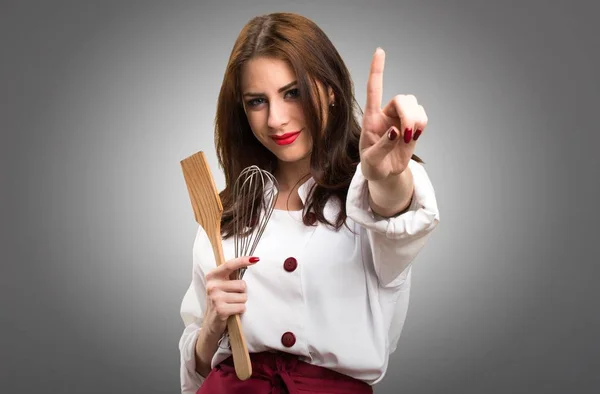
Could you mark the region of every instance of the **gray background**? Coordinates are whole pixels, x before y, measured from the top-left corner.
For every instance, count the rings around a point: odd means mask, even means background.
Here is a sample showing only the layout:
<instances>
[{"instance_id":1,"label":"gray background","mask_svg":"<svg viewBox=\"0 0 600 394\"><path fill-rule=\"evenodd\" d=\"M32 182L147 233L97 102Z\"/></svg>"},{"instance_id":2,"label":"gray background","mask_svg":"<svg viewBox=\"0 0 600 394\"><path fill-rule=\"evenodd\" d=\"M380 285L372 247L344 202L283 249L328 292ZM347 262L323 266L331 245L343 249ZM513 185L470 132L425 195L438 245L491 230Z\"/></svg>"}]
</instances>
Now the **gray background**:
<instances>
[{"instance_id":1,"label":"gray background","mask_svg":"<svg viewBox=\"0 0 600 394\"><path fill-rule=\"evenodd\" d=\"M387 53L384 81L384 103L397 93L414 93L427 109L430 123L417 148L435 187L442 219L427 248L415 260L413 293L406 327L387 374L375 393L596 393L600 391L598 255L599 143L597 120L600 104L597 9L582 2L552 1L372 1L369 6L357 1L175 2L123 1L19 2L0 2L0 94L1 160L0 393L176 393L179 388L178 340L183 328L178 307L191 278L191 252L196 226L178 161L200 150L206 150L220 189L225 182L217 169L212 137L215 103L227 58L238 32L252 16L275 11L297 11L318 23L338 48L353 75L358 101L364 107L366 80L373 51L380 45Z\"/></svg>"}]
</instances>

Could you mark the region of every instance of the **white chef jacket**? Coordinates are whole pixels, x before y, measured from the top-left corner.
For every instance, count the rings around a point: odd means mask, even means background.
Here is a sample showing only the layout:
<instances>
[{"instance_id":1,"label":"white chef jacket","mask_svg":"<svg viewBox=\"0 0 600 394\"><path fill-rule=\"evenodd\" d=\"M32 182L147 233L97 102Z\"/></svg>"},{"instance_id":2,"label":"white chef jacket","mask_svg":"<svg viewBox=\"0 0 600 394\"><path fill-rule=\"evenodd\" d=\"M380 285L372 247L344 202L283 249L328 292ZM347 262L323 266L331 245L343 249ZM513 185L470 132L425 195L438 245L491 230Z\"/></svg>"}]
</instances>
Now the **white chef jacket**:
<instances>
[{"instance_id":1,"label":"white chef jacket","mask_svg":"<svg viewBox=\"0 0 600 394\"><path fill-rule=\"evenodd\" d=\"M246 311L241 316L242 329L250 353L275 350L298 355L301 360L345 374L373 385L382 379L386 371L390 354L395 351L407 313L411 280L411 264L440 220L433 187L423 166L412 159L409 164L414 180L413 199L408 211L396 217L384 218L375 215L369 208L367 183L358 164L348 191L346 206L349 226L356 235L343 226L337 231L322 223L306 227L302 222L302 211L274 210L254 254L260 258L259 262L249 267L243 277L247 285ZM183 299L180 312L185 326L179 342L180 356L180 377L182 393L195 393L205 379L195 371L195 343L201 324L206 301L205 275L217 266L210 242L203 228L199 226L193 247L193 264L192 281ZM231 355L227 335L212 359L212 367ZM330 221L334 221L340 204L332 199L325 205L324 214ZM234 258L234 237L222 242L225 261ZM315 181L311 178L297 190L302 201L306 203L307 195Z\"/></svg>"}]
</instances>

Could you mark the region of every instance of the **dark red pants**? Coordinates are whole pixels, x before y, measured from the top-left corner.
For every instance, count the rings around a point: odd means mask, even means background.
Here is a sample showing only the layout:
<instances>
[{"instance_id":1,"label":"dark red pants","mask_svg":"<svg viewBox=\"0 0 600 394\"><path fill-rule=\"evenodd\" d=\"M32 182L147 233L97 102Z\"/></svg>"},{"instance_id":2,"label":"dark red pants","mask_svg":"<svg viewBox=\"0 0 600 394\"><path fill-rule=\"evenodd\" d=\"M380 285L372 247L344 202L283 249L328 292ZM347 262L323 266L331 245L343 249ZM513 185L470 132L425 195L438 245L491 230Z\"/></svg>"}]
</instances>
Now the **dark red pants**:
<instances>
[{"instance_id":1,"label":"dark red pants","mask_svg":"<svg viewBox=\"0 0 600 394\"><path fill-rule=\"evenodd\" d=\"M364 382L322 367L315 366L301 361L294 355L278 352L279 353L264 352L250 354L253 372L251 377L243 382L236 377L231 356L213 368L196 394L282 394L286 393L293 394L372 394L373 390L371 386Z\"/></svg>"}]
</instances>

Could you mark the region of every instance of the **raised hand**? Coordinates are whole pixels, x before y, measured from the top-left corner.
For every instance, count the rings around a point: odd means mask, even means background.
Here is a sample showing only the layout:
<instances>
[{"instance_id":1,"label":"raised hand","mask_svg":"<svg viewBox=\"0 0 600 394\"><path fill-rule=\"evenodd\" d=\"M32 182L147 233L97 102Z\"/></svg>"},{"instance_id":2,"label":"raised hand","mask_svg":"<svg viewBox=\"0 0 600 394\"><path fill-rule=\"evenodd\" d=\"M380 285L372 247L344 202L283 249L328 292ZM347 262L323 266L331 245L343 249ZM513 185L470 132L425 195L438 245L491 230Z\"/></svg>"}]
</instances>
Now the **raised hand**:
<instances>
[{"instance_id":1,"label":"raised hand","mask_svg":"<svg viewBox=\"0 0 600 394\"><path fill-rule=\"evenodd\" d=\"M399 175L406 169L415 149L417 139L421 136L427 124L428 119L424 109L413 95L396 95L382 110L383 75L385 60L385 52L379 47L375 52L372 61L367 86L367 97L366 106L363 117L360 144L361 169L365 178L370 181L382 181L391 176Z\"/></svg>"}]
</instances>

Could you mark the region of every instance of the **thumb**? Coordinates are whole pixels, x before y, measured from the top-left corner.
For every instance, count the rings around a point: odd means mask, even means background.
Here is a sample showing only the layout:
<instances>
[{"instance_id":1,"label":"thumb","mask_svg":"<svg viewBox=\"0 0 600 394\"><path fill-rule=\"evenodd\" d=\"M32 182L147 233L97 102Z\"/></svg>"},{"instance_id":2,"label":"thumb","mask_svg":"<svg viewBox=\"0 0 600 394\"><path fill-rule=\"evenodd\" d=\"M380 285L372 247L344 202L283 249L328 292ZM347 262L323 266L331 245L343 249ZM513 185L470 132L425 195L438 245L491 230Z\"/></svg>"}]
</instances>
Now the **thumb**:
<instances>
[{"instance_id":1,"label":"thumb","mask_svg":"<svg viewBox=\"0 0 600 394\"><path fill-rule=\"evenodd\" d=\"M400 134L396 128L392 125L382 136L376 143L369 148L366 158L369 163L378 163L381 161L396 147L398 140L400 140L399 136Z\"/></svg>"}]
</instances>

